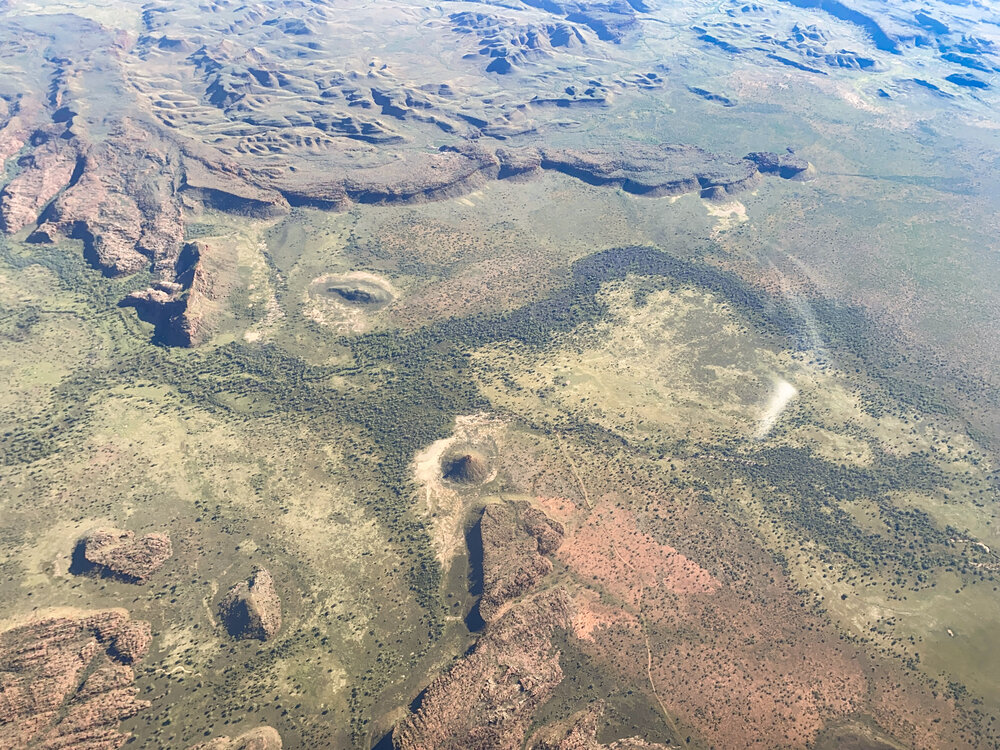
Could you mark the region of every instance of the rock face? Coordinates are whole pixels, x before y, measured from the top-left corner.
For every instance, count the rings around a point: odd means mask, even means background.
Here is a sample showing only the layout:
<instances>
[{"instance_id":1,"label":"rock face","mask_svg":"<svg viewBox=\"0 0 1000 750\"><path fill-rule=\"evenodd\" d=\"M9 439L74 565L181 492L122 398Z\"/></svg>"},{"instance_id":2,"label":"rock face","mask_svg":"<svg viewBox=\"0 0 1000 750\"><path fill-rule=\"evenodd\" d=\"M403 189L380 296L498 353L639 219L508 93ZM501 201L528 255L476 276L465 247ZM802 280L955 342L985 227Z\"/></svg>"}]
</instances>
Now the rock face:
<instances>
[{"instance_id":1,"label":"rock face","mask_svg":"<svg viewBox=\"0 0 1000 750\"><path fill-rule=\"evenodd\" d=\"M125 744L129 735L118 732L118 724L149 706L148 702L136 699L133 670L129 665L147 651L149 639L149 623L131 621L123 611L101 611L74 617L58 617L15 627L0 634L0 748L42 747L87 750L112 750Z\"/></svg>"},{"instance_id":2,"label":"rock face","mask_svg":"<svg viewBox=\"0 0 1000 750\"><path fill-rule=\"evenodd\" d=\"M470 485L479 484L487 480L490 471L487 459L479 452L472 450L446 458L443 465L443 474L444 478L456 483Z\"/></svg>"},{"instance_id":3,"label":"rock face","mask_svg":"<svg viewBox=\"0 0 1000 750\"><path fill-rule=\"evenodd\" d=\"M807 161L791 153L777 154L770 152L754 152L747 155L746 159L756 164L761 173L770 174L776 174L784 179L803 180L811 178L813 170Z\"/></svg>"},{"instance_id":4,"label":"rock face","mask_svg":"<svg viewBox=\"0 0 1000 750\"><path fill-rule=\"evenodd\" d=\"M144 621L128 621L121 625L111 638L108 650L109 655L124 664L132 664L142 659L146 654L152 639L151 625Z\"/></svg>"},{"instance_id":5,"label":"rock face","mask_svg":"<svg viewBox=\"0 0 1000 750\"><path fill-rule=\"evenodd\" d=\"M152 533L138 538L133 532L110 528L100 528L92 531L79 540L73 554L72 572L76 574L93 574L132 583L143 583L173 554L169 538L162 534Z\"/></svg>"},{"instance_id":6,"label":"rock face","mask_svg":"<svg viewBox=\"0 0 1000 750\"><path fill-rule=\"evenodd\" d=\"M265 569L261 568L254 571L247 581L240 582L232 587L219 605L220 614L229 634L234 638L268 640L276 634L281 626L281 610L280 601L271 574Z\"/></svg>"},{"instance_id":7,"label":"rock face","mask_svg":"<svg viewBox=\"0 0 1000 750\"><path fill-rule=\"evenodd\" d=\"M154 338L158 341L169 345L190 347L202 343L212 332L219 291L214 275L207 270L207 265L203 258L211 250L202 243L186 243L184 250L176 260L175 281L157 281L149 288L129 294L121 304L135 308L141 319L154 325Z\"/></svg>"},{"instance_id":8,"label":"rock face","mask_svg":"<svg viewBox=\"0 0 1000 750\"><path fill-rule=\"evenodd\" d=\"M570 605L568 595L561 589L537 595L521 603L489 626L470 654L428 686L419 709L398 726L392 737L397 750L487 750L514 750L522 747L536 710L546 701L563 678L558 651L551 642L554 631L569 627Z\"/></svg>"},{"instance_id":9,"label":"rock face","mask_svg":"<svg viewBox=\"0 0 1000 750\"><path fill-rule=\"evenodd\" d=\"M653 146L635 143L618 150L600 149L508 148L502 150L501 174L523 177L531 172L536 162L539 169L557 171L577 178L590 184L620 188L630 193L652 197L671 196L694 192L719 191L733 193L752 188L759 182L760 174L756 165L747 159L729 160L696 147L668 144Z\"/></svg>"},{"instance_id":10,"label":"rock face","mask_svg":"<svg viewBox=\"0 0 1000 750\"><path fill-rule=\"evenodd\" d=\"M473 144L466 144L460 147L449 147L432 154L415 154L407 159L349 172L342 182L345 192L354 202L379 204L410 203L457 197L484 185L487 181L496 177L500 165L493 152Z\"/></svg>"},{"instance_id":11,"label":"rock face","mask_svg":"<svg viewBox=\"0 0 1000 750\"><path fill-rule=\"evenodd\" d=\"M504 604L532 590L540 580L551 572L553 563L545 556L555 552L562 542L564 531L560 524L551 520L542 512L524 501L510 503L498 503L485 506L480 522L483 554L483 593L480 602L480 613L484 621L489 622L495 618Z\"/></svg>"},{"instance_id":12,"label":"rock face","mask_svg":"<svg viewBox=\"0 0 1000 750\"><path fill-rule=\"evenodd\" d=\"M153 129L130 119L123 119L110 138L86 151L79 180L56 201L51 221L63 234L83 239L93 262L108 275L129 274L151 265L155 272L171 267L182 246L183 228L180 203L173 187L180 169L177 148Z\"/></svg>"},{"instance_id":13,"label":"rock face","mask_svg":"<svg viewBox=\"0 0 1000 750\"><path fill-rule=\"evenodd\" d=\"M74 146L40 129L33 134L33 140L39 144L30 153L18 159L19 174L6 185L0 195L0 229L11 234L35 222L44 207L70 182L76 168L77 158Z\"/></svg>"},{"instance_id":14,"label":"rock face","mask_svg":"<svg viewBox=\"0 0 1000 750\"><path fill-rule=\"evenodd\" d=\"M189 747L188 750L281 750L282 744L280 736L276 730L269 726L263 726L249 731L235 738L225 737L219 737L205 743L200 743Z\"/></svg>"}]
</instances>

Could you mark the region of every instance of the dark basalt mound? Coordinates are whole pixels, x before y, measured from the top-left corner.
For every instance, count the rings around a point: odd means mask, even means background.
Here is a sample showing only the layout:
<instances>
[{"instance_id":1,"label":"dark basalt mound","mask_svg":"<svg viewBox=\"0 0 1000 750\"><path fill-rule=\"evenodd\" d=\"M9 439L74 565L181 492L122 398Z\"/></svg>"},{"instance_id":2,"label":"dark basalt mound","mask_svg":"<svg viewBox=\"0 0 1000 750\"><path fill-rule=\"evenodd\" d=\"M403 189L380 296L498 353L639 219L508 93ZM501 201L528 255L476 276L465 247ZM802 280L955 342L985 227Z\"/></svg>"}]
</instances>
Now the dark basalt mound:
<instances>
[{"instance_id":1,"label":"dark basalt mound","mask_svg":"<svg viewBox=\"0 0 1000 750\"><path fill-rule=\"evenodd\" d=\"M255 639L266 641L275 635L281 627L281 605L272 577L266 569L261 568L254 571L247 581L240 582L232 587L219 605L220 616L229 634L236 639Z\"/></svg>"},{"instance_id":2,"label":"dark basalt mound","mask_svg":"<svg viewBox=\"0 0 1000 750\"><path fill-rule=\"evenodd\" d=\"M470 485L483 483L489 477L489 463L483 455L475 451L469 451L459 455L446 458L443 464L443 475L445 479L457 483Z\"/></svg>"},{"instance_id":3,"label":"dark basalt mound","mask_svg":"<svg viewBox=\"0 0 1000 750\"><path fill-rule=\"evenodd\" d=\"M335 296L346 302L367 306L382 305L392 302L392 295L386 290L376 284L361 282L345 282L328 285L325 290L327 294Z\"/></svg>"},{"instance_id":4,"label":"dark basalt mound","mask_svg":"<svg viewBox=\"0 0 1000 750\"><path fill-rule=\"evenodd\" d=\"M78 541L73 553L70 572L79 575L94 575L111 578L130 583L144 583L172 554L171 542L167 536L155 533L136 538L134 532L110 528L100 528L92 531Z\"/></svg>"}]
</instances>

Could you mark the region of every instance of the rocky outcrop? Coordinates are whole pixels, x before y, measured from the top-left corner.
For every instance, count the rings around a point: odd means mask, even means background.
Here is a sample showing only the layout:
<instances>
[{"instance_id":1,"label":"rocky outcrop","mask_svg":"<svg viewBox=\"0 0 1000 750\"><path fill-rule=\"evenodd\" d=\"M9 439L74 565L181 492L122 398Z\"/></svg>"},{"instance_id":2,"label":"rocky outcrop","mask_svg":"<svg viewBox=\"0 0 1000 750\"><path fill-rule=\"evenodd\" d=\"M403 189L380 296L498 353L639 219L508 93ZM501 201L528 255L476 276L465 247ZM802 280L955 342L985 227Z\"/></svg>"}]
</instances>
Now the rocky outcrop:
<instances>
[{"instance_id":1,"label":"rocky outcrop","mask_svg":"<svg viewBox=\"0 0 1000 750\"><path fill-rule=\"evenodd\" d=\"M415 154L406 159L394 160L380 166L354 170L345 177L343 183L347 195L355 202L380 204L409 203L457 197L482 186L487 180L495 178L499 170L499 162L492 151L472 144L458 148L444 148L438 152L429 154Z\"/></svg>"},{"instance_id":2,"label":"rocky outcrop","mask_svg":"<svg viewBox=\"0 0 1000 750\"><path fill-rule=\"evenodd\" d=\"M5 100L0 100L0 107L5 110L0 119L0 165L13 156L26 144L30 130L25 120L15 112L19 105L10 106Z\"/></svg>"},{"instance_id":3,"label":"rocky outcrop","mask_svg":"<svg viewBox=\"0 0 1000 750\"><path fill-rule=\"evenodd\" d=\"M585 27L594 32L600 40L615 43L621 43L628 34L636 28L639 14L649 12L649 7L641 0L607 0L603 2L585 2L578 0L549 0L544 3L531 2L527 0L515 0L507 7L518 8L528 7L541 9L557 18L561 18L573 25ZM473 0L486 4L507 5L493 0Z\"/></svg>"},{"instance_id":4,"label":"rocky outcrop","mask_svg":"<svg viewBox=\"0 0 1000 750\"><path fill-rule=\"evenodd\" d=\"M592 184L618 187L630 193L654 197L679 195L694 192L713 192L717 190L733 193L755 187L760 177L755 164L745 159L730 161L696 147L666 144L658 146L631 144L625 149L618 150L584 149L540 149L541 167L564 173Z\"/></svg>"},{"instance_id":5,"label":"rocky outcrop","mask_svg":"<svg viewBox=\"0 0 1000 750\"><path fill-rule=\"evenodd\" d=\"M495 152L500 164L500 169L498 175L499 179L523 180L534 176L542 170L542 160L540 152L536 149L525 148L515 149L500 148Z\"/></svg>"},{"instance_id":6,"label":"rocky outcrop","mask_svg":"<svg viewBox=\"0 0 1000 750\"><path fill-rule=\"evenodd\" d=\"M791 152L780 154L769 152L752 152L745 157L756 165L760 172L766 174L775 174L785 179L802 180L810 179L813 175L814 171L808 161L797 156Z\"/></svg>"},{"instance_id":7,"label":"rocky outcrop","mask_svg":"<svg viewBox=\"0 0 1000 750\"><path fill-rule=\"evenodd\" d=\"M454 455L447 456L442 463L442 474L445 479L459 484L470 485L481 484L489 478L490 472L489 462L483 454L474 450L467 450Z\"/></svg>"},{"instance_id":8,"label":"rocky outcrop","mask_svg":"<svg viewBox=\"0 0 1000 750\"><path fill-rule=\"evenodd\" d=\"M180 165L178 148L155 129L136 120L125 118L117 123L108 137L95 146L88 146L77 138L71 139L82 151L78 180L55 201L47 223L61 234L83 240L91 262L109 276L129 274L151 265L155 273L171 269L182 247L183 227L180 202L176 193ZM53 229L46 227L45 234L50 235Z\"/></svg>"},{"instance_id":9,"label":"rocky outcrop","mask_svg":"<svg viewBox=\"0 0 1000 750\"><path fill-rule=\"evenodd\" d=\"M551 641L555 630L569 627L570 599L562 589L537 595L522 602L488 627L472 651L428 686L417 711L398 726L393 735L396 750L470 750L474 748L497 750L520 750L536 711L549 697L563 678L558 651Z\"/></svg>"},{"instance_id":10,"label":"rocky outcrop","mask_svg":"<svg viewBox=\"0 0 1000 750\"><path fill-rule=\"evenodd\" d=\"M256 639L264 641L273 637L281 627L281 605L272 577L266 569L259 568L252 573L248 580L234 585L220 603L219 609L222 620L229 634L236 639Z\"/></svg>"},{"instance_id":11,"label":"rocky outcrop","mask_svg":"<svg viewBox=\"0 0 1000 750\"><path fill-rule=\"evenodd\" d=\"M33 134L32 140L39 145L16 161L20 172L0 191L0 230L13 233L35 223L43 209L56 195L70 183L77 166L77 155L74 146L48 132L39 130Z\"/></svg>"},{"instance_id":12,"label":"rocky outcrop","mask_svg":"<svg viewBox=\"0 0 1000 750\"><path fill-rule=\"evenodd\" d=\"M194 150L193 146L187 145L184 152L182 191L215 209L256 218L271 218L288 212L289 204L279 190L261 185L245 170L233 162L221 158L205 149Z\"/></svg>"},{"instance_id":13,"label":"rocky outcrop","mask_svg":"<svg viewBox=\"0 0 1000 750\"><path fill-rule=\"evenodd\" d=\"M582 52L594 34L585 34L586 28L565 22L547 23L519 23L515 18L470 11L452 13L449 17L455 32L475 34L479 41L478 55L483 58L486 72L502 75L535 62L555 56L557 49L560 53L573 52Z\"/></svg>"},{"instance_id":14,"label":"rocky outcrop","mask_svg":"<svg viewBox=\"0 0 1000 750\"><path fill-rule=\"evenodd\" d=\"M604 701L598 701L587 708L575 714L566 721L546 726L534 734L527 746L532 750L668 750L669 746L650 742L637 737L620 739L605 745L597 741L599 722L605 710Z\"/></svg>"},{"instance_id":15,"label":"rocky outcrop","mask_svg":"<svg viewBox=\"0 0 1000 750\"><path fill-rule=\"evenodd\" d=\"M542 578L552 571L552 563L546 556L555 552L562 542L564 531L562 526L525 501L488 504L483 512L479 525L482 540L483 593L479 604L480 614L485 622L493 621L506 603L532 590Z\"/></svg>"},{"instance_id":16,"label":"rocky outcrop","mask_svg":"<svg viewBox=\"0 0 1000 750\"><path fill-rule=\"evenodd\" d=\"M154 337L157 341L174 346L195 346L203 342L213 330L213 314L217 306L218 288L212 273L208 271L204 256L211 250L203 243L186 243L184 250L178 258L175 275L176 281L158 281L146 289L129 294L120 304L136 308L141 319L154 325Z\"/></svg>"},{"instance_id":17,"label":"rocky outcrop","mask_svg":"<svg viewBox=\"0 0 1000 750\"><path fill-rule=\"evenodd\" d=\"M280 736L276 730L269 726L264 726L249 731L235 738L225 737L216 738L208 742L191 746L186 750L281 750L282 744Z\"/></svg>"},{"instance_id":18,"label":"rocky outcrop","mask_svg":"<svg viewBox=\"0 0 1000 750\"><path fill-rule=\"evenodd\" d=\"M143 621L130 621L124 623L111 635L108 651L109 655L124 664L132 664L142 659L148 651L152 638L152 633L150 623Z\"/></svg>"},{"instance_id":19,"label":"rocky outcrop","mask_svg":"<svg viewBox=\"0 0 1000 750\"><path fill-rule=\"evenodd\" d=\"M125 744L130 736L117 730L119 723L137 714L150 704L138 699L131 664L148 647L149 625L131 620L123 611L102 611L71 617L56 617L14 627L0 634L0 747L11 748L39 747L96 750L113 750ZM123 650L130 650L131 656L123 656Z\"/></svg>"},{"instance_id":20,"label":"rocky outcrop","mask_svg":"<svg viewBox=\"0 0 1000 750\"><path fill-rule=\"evenodd\" d=\"M137 538L134 532L110 528L99 528L90 532L79 540L74 550L71 572L84 575L97 575L131 583L144 583L173 554L170 540L166 535L153 533Z\"/></svg>"}]
</instances>

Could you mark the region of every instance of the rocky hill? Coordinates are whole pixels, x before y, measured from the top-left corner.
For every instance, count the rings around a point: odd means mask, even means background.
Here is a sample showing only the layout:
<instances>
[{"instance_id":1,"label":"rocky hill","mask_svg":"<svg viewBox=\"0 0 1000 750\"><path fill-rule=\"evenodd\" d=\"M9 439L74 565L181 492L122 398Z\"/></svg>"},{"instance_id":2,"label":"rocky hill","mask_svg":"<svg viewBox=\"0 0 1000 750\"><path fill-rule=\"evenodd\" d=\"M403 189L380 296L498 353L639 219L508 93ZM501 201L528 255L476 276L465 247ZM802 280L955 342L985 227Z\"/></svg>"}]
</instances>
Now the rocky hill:
<instances>
[{"instance_id":1,"label":"rocky hill","mask_svg":"<svg viewBox=\"0 0 1000 750\"><path fill-rule=\"evenodd\" d=\"M560 524L551 520L542 512L524 501L505 503L494 503L487 505L482 514L479 524L482 546L483 593L479 605L481 617L488 623L496 618L506 603L531 591L539 581L552 571L552 564L547 556L555 552L562 542L563 530Z\"/></svg>"},{"instance_id":2,"label":"rocky hill","mask_svg":"<svg viewBox=\"0 0 1000 750\"><path fill-rule=\"evenodd\" d=\"M99 528L93 530L79 540L74 551L72 573L113 578L130 583L145 583L149 578L173 554L170 540L166 535L155 533L137 537L134 532L111 528Z\"/></svg>"},{"instance_id":3,"label":"rocky hill","mask_svg":"<svg viewBox=\"0 0 1000 750\"><path fill-rule=\"evenodd\" d=\"M266 569L260 568L254 571L248 579L234 585L219 604L220 615L227 630L232 637L239 639L256 639L264 641L273 637L281 627L281 604L272 577Z\"/></svg>"}]
</instances>

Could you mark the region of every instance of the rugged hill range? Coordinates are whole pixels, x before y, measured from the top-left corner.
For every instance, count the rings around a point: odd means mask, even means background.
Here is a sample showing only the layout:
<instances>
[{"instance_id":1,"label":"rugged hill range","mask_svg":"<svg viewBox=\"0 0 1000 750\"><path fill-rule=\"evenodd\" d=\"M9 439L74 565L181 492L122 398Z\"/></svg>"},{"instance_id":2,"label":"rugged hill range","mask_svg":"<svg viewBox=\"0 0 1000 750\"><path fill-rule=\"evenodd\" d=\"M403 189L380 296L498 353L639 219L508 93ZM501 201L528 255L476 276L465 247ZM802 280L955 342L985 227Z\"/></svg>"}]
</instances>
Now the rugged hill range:
<instances>
[{"instance_id":1,"label":"rugged hill range","mask_svg":"<svg viewBox=\"0 0 1000 750\"><path fill-rule=\"evenodd\" d=\"M549 169L646 195L674 195L691 190L722 197L754 185L758 169L740 154L712 154L693 146L616 143L579 150L558 146L592 107L614 110L616 99L656 95L656 90L681 88L714 103L733 104L728 97L690 84L652 59L642 68L635 43L658 44L655 7L622 3L478 4L481 10L454 12L439 18L416 6L395 3L378 10L281 3L143 6L132 9L137 26L114 27L69 14L32 14L29 6L7 8L2 41L14 66L0 95L0 155L13 173L0 194L0 226L8 233L28 232L33 241L48 242L60 236L82 239L90 262L111 276L151 269L155 285L135 299L149 319L166 321L161 339L192 344L204 339L202 312L184 316L198 272L182 259L186 218L204 206L256 217L276 216L302 204L343 211L354 203L402 203L456 197L498 177L524 177ZM1000 62L989 28L977 13L940 16L901 4L888 17L834 3L735 4L679 27L685 45L714 47L719 54L826 75L830 68L864 76L883 98L914 85L952 98L988 96L989 76ZM385 61L366 54L364 42L385 29L402 44L418 38L426 53ZM935 47L939 76L906 78L907 61ZM419 35L389 20L422 18ZM103 92L115 92L110 108Z\"/></svg>"}]
</instances>

